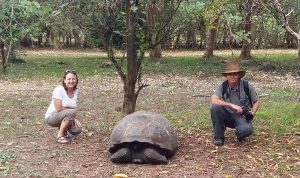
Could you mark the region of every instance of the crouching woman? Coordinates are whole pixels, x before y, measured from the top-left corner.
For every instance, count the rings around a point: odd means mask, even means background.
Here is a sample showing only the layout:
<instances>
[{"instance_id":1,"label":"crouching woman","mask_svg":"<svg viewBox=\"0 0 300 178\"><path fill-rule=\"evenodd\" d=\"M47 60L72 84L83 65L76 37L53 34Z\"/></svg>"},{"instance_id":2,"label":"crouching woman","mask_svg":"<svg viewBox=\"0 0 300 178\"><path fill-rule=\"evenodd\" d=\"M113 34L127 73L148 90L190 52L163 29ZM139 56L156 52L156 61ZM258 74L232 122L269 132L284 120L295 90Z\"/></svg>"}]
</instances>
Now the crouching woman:
<instances>
[{"instance_id":1,"label":"crouching woman","mask_svg":"<svg viewBox=\"0 0 300 178\"><path fill-rule=\"evenodd\" d=\"M54 127L58 127L59 129L57 136L57 143L68 143L67 134L68 131L74 134L78 134L81 132L82 128L81 124L78 119L76 119L77 98L78 94L78 90L77 86L78 82L78 78L76 72L73 70L67 70L64 74L62 84L56 87L53 92L51 102L46 112L45 117L45 122L50 126Z\"/></svg>"}]
</instances>

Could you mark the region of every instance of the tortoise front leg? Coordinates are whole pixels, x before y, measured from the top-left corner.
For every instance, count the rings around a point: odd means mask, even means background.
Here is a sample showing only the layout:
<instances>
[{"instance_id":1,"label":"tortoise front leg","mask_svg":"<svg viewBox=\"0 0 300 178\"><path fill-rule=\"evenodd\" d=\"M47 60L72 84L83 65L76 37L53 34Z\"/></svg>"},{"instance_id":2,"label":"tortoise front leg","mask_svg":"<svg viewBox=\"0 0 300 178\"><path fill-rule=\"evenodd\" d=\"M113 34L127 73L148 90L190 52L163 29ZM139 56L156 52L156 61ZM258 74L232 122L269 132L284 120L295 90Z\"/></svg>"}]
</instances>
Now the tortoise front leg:
<instances>
[{"instance_id":1,"label":"tortoise front leg","mask_svg":"<svg viewBox=\"0 0 300 178\"><path fill-rule=\"evenodd\" d=\"M146 158L145 161L146 163L157 164L167 164L168 162L167 157L159 153L156 149L152 148L145 148L144 153Z\"/></svg>"},{"instance_id":2,"label":"tortoise front leg","mask_svg":"<svg viewBox=\"0 0 300 178\"><path fill-rule=\"evenodd\" d=\"M127 163L131 162L131 159L132 155L131 150L127 147L125 147L118 150L118 151L111 155L111 159L110 160L114 163Z\"/></svg>"}]
</instances>

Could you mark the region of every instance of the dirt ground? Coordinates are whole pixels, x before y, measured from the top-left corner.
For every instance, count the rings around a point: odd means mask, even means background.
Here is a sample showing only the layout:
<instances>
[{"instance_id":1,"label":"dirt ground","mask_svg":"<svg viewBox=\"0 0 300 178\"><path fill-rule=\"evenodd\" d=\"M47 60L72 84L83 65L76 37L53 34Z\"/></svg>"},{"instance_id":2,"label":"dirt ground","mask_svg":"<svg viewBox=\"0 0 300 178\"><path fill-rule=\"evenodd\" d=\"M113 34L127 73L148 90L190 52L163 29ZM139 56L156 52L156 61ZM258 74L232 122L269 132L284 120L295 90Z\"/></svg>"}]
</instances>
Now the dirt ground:
<instances>
[{"instance_id":1,"label":"dirt ground","mask_svg":"<svg viewBox=\"0 0 300 178\"><path fill-rule=\"evenodd\" d=\"M109 160L107 143L110 132L114 125L123 115L118 111L122 104L122 83L118 77L93 77L80 79L79 115L85 131L77 137L71 137L71 143L63 145L56 142L57 129L50 127L43 123L44 114L48 106L53 88L58 84L45 81L23 81L15 83L3 80L0 85L0 116L1 130L4 134L0 135L0 151L7 153L6 155L12 154L11 159L0 158L0 176L12 178L25 177L98 177L112 177L117 173L123 173L132 178L144 177L151 178L169 177L180 178L209 177L213 178L248 177L300 177L300 148L299 133L288 133L284 136L274 136L264 132L255 132L245 143L240 145L236 143L233 130L227 130L226 135L226 142L224 146L219 148L212 145L212 128L187 128L176 127L179 147L174 157L165 165L112 164ZM200 72L197 76L179 76L154 74L144 76L145 82L150 85L141 92L138 99L137 110L145 110L165 114L175 112L187 112L205 108L209 109L211 91L224 78L203 76ZM248 70L247 77L256 87L259 94L269 94L272 89L288 87L300 88L300 77L289 75L282 76L275 73L254 73ZM187 120L190 118L177 118L183 120ZM7 121L7 117L15 119Z\"/></svg>"}]
</instances>

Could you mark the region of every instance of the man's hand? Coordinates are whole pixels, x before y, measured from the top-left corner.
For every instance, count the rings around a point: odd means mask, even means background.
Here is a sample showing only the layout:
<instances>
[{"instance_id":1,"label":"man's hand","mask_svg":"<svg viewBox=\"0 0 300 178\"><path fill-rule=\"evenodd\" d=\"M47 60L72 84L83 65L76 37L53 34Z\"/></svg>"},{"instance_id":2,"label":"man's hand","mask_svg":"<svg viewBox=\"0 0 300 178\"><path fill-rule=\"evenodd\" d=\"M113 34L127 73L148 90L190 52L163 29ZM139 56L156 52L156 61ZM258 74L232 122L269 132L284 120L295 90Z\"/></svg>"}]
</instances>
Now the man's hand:
<instances>
[{"instance_id":1,"label":"man's hand","mask_svg":"<svg viewBox=\"0 0 300 178\"><path fill-rule=\"evenodd\" d=\"M241 108L240 106L233 104L231 104L230 107L235 110L237 114L242 114L243 112L242 106Z\"/></svg>"},{"instance_id":2,"label":"man's hand","mask_svg":"<svg viewBox=\"0 0 300 178\"><path fill-rule=\"evenodd\" d=\"M212 104L220 105L225 107L229 107L235 110L237 112L235 113L242 114L243 110L242 111L242 107L239 106L232 103L221 100L218 96L214 95L212 97Z\"/></svg>"}]
</instances>

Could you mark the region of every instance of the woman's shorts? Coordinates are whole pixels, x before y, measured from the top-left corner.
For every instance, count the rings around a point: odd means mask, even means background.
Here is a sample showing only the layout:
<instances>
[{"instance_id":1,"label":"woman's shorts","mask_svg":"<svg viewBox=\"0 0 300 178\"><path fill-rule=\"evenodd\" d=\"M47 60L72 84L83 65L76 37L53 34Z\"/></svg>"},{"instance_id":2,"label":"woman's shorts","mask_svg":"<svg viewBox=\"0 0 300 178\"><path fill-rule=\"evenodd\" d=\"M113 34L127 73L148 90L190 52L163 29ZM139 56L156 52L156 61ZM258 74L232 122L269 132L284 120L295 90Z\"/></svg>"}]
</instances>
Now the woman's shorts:
<instances>
[{"instance_id":1,"label":"woman's shorts","mask_svg":"<svg viewBox=\"0 0 300 178\"><path fill-rule=\"evenodd\" d=\"M59 112L55 112L50 115L46 120L45 118L45 122L50 126L55 127L60 127L61 123L64 119L69 120L75 120L76 114L76 110L74 109L65 109L67 110L63 110Z\"/></svg>"}]
</instances>

